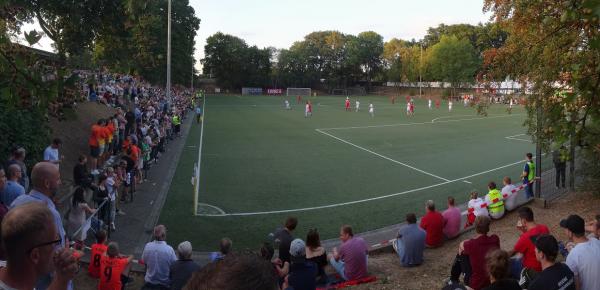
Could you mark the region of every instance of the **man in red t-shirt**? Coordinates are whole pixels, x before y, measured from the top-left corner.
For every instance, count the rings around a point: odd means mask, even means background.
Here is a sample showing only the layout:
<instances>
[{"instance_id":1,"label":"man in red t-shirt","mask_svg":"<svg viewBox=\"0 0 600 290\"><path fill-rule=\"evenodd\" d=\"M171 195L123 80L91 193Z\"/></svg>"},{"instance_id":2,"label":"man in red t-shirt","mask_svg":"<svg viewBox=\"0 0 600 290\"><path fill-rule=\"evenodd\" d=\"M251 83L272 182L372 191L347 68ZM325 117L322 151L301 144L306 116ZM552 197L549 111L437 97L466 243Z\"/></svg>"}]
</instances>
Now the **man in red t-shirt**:
<instances>
[{"instance_id":1,"label":"man in red t-shirt","mask_svg":"<svg viewBox=\"0 0 600 290\"><path fill-rule=\"evenodd\" d=\"M516 259L512 266L512 274L517 278L520 273L522 268L526 268L534 270L540 273L542 269L541 264L536 258L535 251L535 242L538 236L545 234L549 234L549 229L544 225L535 223L532 209L528 207L523 207L518 210L519 220L517 226L517 228L523 232L515 245L513 250L509 253L511 257L518 253L523 255L521 259Z\"/></svg>"},{"instance_id":2,"label":"man in red t-shirt","mask_svg":"<svg viewBox=\"0 0 600 290\"><path fill-rule=\"evenodd\" d=\"M102 257L100 264L101 264L100 273L100 278L98 286L98 290L121 290L123 286L129 281L128 275L131 262L134 259L132 255L125 257L119 255L118 243L112 242L108 245L107 254Z\"/></svg>"},{"instance_id":3,"label":"man in red t-shirt","mask_svg":"<svg viewBox=\"0 0 600 290\"><path fill-rule=\"evenodd\" d=\"M478 290L490 285L490 280L486 265L486 255L493 250L500 248L500 242L497 235L488 235L491 221L489 217L485 216L478 216L475 220L474 225L476 232L476 236L471 239L463 241L459 246L459 252L452 267L451 276L451 281L458 284L461 272L464 272L464 282L473 289Z\"/></svg>"},{"instance_id":4,"label":"man in red t-shirt","mask_svg":"<svg viewBox=\"0 0 600 290\"><path fill-rule=\"evenodd\" d=\"M434 201L430 200L426 202L426 215L422 217L420 225L421 228L426 231L426 240L425 242L427 247L431 248L440 247L443 243L443 234L444 220L442 214L436 211Z\"/></svg>"},{"instance_id":5,"label":"man in red t-shirt","mask_svg":"<svg viewBox=\"0 0 600 290\"><path fill-rule=\"evenodd\" d=\"M100 278L100 264L102 256L104 256L107 250L106 239L107 234L105 230L101 230L96 233L96 238L97 242L91 246L91 255L88 270L89 275L94 278Z\"/></svg>"},{"instance_id":6,"label":"man in red t-shirt","mask_svg":"<svg viewBox=\"0 0 600 290\"><path fill-rule=\"evenodd\" d=\"M100 137L101 133L101 128L102 120L98 120L98 122L91 127L91 132L88 143L90 147L91 164L91 168L92 172L97 174L97 160L100 155L99 142Z\"/></svg>"}]
</instances>

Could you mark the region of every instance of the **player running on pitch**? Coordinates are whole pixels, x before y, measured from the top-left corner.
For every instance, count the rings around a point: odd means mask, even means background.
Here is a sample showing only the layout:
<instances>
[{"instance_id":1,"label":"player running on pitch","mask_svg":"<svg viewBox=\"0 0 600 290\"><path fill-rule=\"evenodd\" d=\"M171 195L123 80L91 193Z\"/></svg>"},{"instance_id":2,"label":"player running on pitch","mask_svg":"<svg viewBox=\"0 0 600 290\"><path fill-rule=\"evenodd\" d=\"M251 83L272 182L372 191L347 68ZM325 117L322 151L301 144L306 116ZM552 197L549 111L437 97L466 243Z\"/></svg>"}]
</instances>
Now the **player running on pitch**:
<instances>
[{"instance_id":1,"label":"player running on pitch","mask_svg":"<svg viewBox=\"0 0 600 290\"><path fill-rule=\"evenodd\" d=\"M373 116L374 118L374 107L372 103L370 103L369 106L369 112L372 118Z\"/></svg>"},{"instance_id":2,"label":"player running on pitch","mask_svg":"<svg viewBox=\"0 0 600 290\"><path fill-rule=\"evenodd\" d=\"M309 101L306 101L305 110L305 118L313 116L312 115L312 106Z\"/></svg>"},{"instance_id":3,"label":"player running on pitch","mask_svg":"<svg viewBox=\"0 0 600 290\"><path fill-rule=\"evenodd\" d=\"M346 97L345 104L345 111L351 111L350 104L350 102L349 97Z\"/></svg>"},{"instance_id":4,"label":"player running on pitch","mask_svg":"<svg viewBox=\"0 0 600 290\"><path fill-rule=\"evenodd\" d=\"M410 100L412 101L409 104L409 110L410 116L414 116L414 108L415 108L414 104L414 100Z\"/></svg>"},{"instance_id":5,"label":"player running on pitch","mask_svg":"<svg viewBox=\"0 0 600 290\"><path fill-rule=\"evenodd\" d=\"M452 100L449 100L448 107L450 113L452 110L453 103Z\"/></svg>"},{"instance_id":6,"label":"player running on pitch","mask_svg":"<svg viewBox=\"0 0 600 290\"><path fill-rule=\"evenodd\" d=\"M429 97L428 102L428 107L431 111L432 107L432 101Z\"/></svg>"},{"instance_id":7,"label":"player running on pitch","mask_svg":"<svg viewBox=\"0 0 600 290\"><path fill-rule=\"evenodd\" d=\"M289 102L287 99L284 101L285 109L287 110L291 110L291 107Z\"/></svg>"},{"instance_id":8,"label":"player running on pitch","mask_svg":"<svg viewBox=\"0 0 600 290\"><path fill-rule=\"evenodd\" d=\"M358 112L359 112L360 108L360 103L358 99L357 99L355 103L355 111Z\"/></svg>"}]
</instances>

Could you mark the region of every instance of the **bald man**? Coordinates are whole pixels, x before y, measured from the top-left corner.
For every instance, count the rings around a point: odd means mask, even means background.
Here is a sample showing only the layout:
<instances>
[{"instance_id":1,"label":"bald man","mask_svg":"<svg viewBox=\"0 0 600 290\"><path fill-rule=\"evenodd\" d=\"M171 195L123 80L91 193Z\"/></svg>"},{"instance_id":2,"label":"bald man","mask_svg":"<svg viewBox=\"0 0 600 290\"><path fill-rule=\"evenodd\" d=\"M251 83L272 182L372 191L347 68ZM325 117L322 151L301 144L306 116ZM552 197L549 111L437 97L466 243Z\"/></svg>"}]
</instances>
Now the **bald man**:
<instances>
[{"instance_id":1,"label":"bald man","mask_svg":"<svg viewBox=\"0 0 600 290\"><path fill-rule=\"evenodd\" d=\"M25 188L18 182L21 178L22 174L21 167L17 164L11 164L8 168L7 176L8 180L4 186L3 191L1 186L0 191L2 194L0 197L0 201L5 205L9 206L18 196L25 194Z\"/></svg>"},{"instance_id":2,"label":"bald man","mask_svg":"<svg viewBox=\"0 0 600 290\"><path fill-rule=\"evenodd\" d=\"M0 268L0 289L33 289L39 281L45 279L51 272L56 273L46 289L55 290L68 288L71 280L79 268L71 250L60 246L60 240L51 212L44 204L35 202L22 205L10 211L2 221L1 231L2 243L6 251L7 266Z\"/></svg>"},{"instance_id":3,"label":"bald man","mask_svg":"<svg viewBox=\"0 0 600 290\"><path fill-rule=\"evenodd\" d=\"M55 227L61 240L60 244L63 248L67 243L67 238L60 214L56 208L53 199L55 196L61 183L59 169L54 164L47 162L40 162L33 166L31 176L32 190L27 194L17 197L10 206L11 209L33 202L41 203L45 204L52 214ZM42 290L47 289L51 280L51 276L47 276L39 282L35 289ZM68 289L72 289L71 285Z\"/></svg>"},{"instance_id":4,"label":"bald man","mask_svg":"<svg viewBox=\"0 0 600 290\"><path fill-rule=\"evenodd\" d=\"M157 225L153 231L154 240L146 244L142 253L142 257L147 267L145 277L145 284L143 289L170 289L171 285L170 274L170 267L177 259L175 252L172 247L165 242L166 238L166 227L163 225Z\"/></svg>"}]
</instances>

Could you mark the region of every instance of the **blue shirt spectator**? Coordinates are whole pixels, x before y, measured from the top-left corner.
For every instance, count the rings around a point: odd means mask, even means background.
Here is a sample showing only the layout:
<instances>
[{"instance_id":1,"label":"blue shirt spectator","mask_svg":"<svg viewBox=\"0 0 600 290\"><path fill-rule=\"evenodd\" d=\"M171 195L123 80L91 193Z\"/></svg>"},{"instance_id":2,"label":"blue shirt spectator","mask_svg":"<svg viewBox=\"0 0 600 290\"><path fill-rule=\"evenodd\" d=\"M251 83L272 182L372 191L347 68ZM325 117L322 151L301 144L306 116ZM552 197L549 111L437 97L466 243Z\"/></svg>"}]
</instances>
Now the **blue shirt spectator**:
<instances>
[{"instance_id":1,"label":"blue shirt spectator","mask_svg":"<svg viewBox=\"0 0 600 290\"><path fill-rule=\"evenodd\" d=\"M8 206L11 205L14 200L21 195L25 195L25 191L24 187L17 182L15 181L9 180L4 187L4 188L2 192L2 196L0 196L0 200L3 204Z\"/></svg>"},{"instance_id":2,"label":"blue shirt spectator","mask_svg":"<svg viewBox=\"0 0 600 290\"><path fill-rule=\"evenodd\" d=\"M166 236L166 227L159 225L154 228L154 236L155 240L146 244L142 254L142 258L147 268L146 267L145 281L148 287L146 288L159 287L164 287L168 288L171 286L170 273L170 267L177 259L175 252L172 247L165 242Z\"/></svg>"},{"instance_id":3,"label":"blue shirt spectator","mask_svg":"<svg viewBox=\"0 0 600 290\"><path fill-rule=\"evenodd\" d=\"M400 229L397 240L393 245L399 257L402 266L407 267L417 266L423 263L423 254L425 247L426 232L416 224L416 216L413 214L407 214L406 220L408 224L404 227Z\"/></svg>"}]
</instances>

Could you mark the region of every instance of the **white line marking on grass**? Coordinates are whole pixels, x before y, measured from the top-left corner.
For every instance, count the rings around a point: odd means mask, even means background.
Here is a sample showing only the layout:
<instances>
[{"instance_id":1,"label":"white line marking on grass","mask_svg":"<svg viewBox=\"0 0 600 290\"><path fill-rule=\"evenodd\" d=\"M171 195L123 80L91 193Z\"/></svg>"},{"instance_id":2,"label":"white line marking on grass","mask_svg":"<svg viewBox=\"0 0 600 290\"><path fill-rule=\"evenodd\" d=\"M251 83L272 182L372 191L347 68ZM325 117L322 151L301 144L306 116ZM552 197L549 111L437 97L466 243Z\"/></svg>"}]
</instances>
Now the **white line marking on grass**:
<instances>
[{"instance_id":1,"label":"white line marking on grass","mask_svg":"<svg viewBox=\"0 0 600 290\"><path fill-rule=\"evenodd\" d=\"M499 118L503 118L517 116L524 114L512 114L510 115L505 115L493 116L483 117L471 118L451 120L432 122L433 120L428 122L412 123L400 123L394 124L376 125L366 126L344 127L322 128L317 129L322 131L337 130L359 129L368 128L377 128L388 127L405 126L418 125L433 124L446 123L466 121L473 120L492 119Z\"/></svg>"},{"instance_id":2,"label":"white line marking on grass","mask_svg":"<svg viewBox=\"0 0 600 290\"><path fill-rule=\"evenodd\" d=\"M395 163L409 168L422 173L445 181L449 181L449 179L444 178L431 173L425 171L414 167L405 163L398 161L383 155L370 150L355 144L333 135L322 131L318 129L315 130L320 133L328 136L335 139L352 146L382 158Z\"/></svg>"},{"instance_id":3,"label":"white line marking on grass","mask_svg":"<svg viewBox=\"0 0 600 290\"><path fill-rule=\"evenodd\" d=\"M462 181L465 183L472 184L472 182L465 180Z\"/></svg>"},{"instance_id":4,"label":"white line marking on grass","mask_svg":"<svg viewBox=\"0 0 600 290\"><path fill-rule=\"evenodd\" d=\"M195 186L194 199L193 198L194 208L194 214L196 215L198 214L197 209L199 194L200 182L201 160L203 140L204 126L206 119L206 110L207 98L205 95L204 97L202 105L203 106L202 111L201 122L202 120L200 138L198 148L198 156L197 169L195 178L197 186ZM192 126L194 125L192 121Z\"/></svg>"},{"instance_id":5,"label":"white line marking on grass","mask_svg":"<svg viewBox=\"0 0 600 290\"><path fill-rule=\"evenodd\" d=\"M505 137L506 139L520 141L533 143L533 141L531 140L523 139L519 138L515 138L515 137L526 136L526 134L516 134L518 135L514 135Z\"/></svg>"},{"instance_id":6,"label":"white line marking on grass","mask_svg":"<svg viewBox=\"0 0 600 290\"><path fill-rule=\"evenodd\" d=\"M225 211L220 208L216 206L211 205L206 203L198 203L199 206L203 206L211 208L216 210L220 214L214 214L214 216L217 216L226 215ZM199 214L197 215L201 215L203 214Z\"/></svg>"},{"instance_id":7,"label":"white line marking on grass","mask_svg":"<svg viewBox=\"0 0 600 290\"><path fill-rule=\"evenodd\" d=\"M472 114L470 115L461 115L445 116L436 118L431 120L431 123L433 123L437 121L438 120L442 119L446 119L456 117L468 117L473 116Z\"/></svg>"},{"instance_id":8,"label":"white line marking on grass","mask_svg":"<svg viewBox=\"0 0 600 290\"><path fill-rule=\"evenodd\" d=\"M364 199L340 203L320 206L302 208L270 211L256 212L229 213L214 215L206 214L199 214L199 216L217 217L232 216L250 216L259 215L276 214L307 211L330 208L362 203L404 195L410 193L432 188L471 178L477 176L515 165L524 162L523 159L515 162L467 176L423 187L386 195Z\"/></svg>"}]
</instances>

